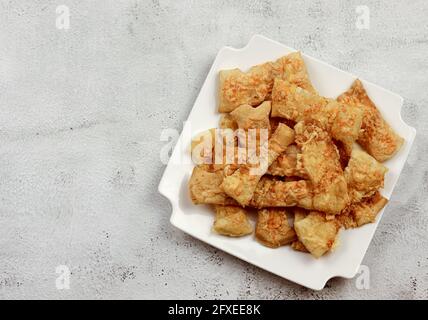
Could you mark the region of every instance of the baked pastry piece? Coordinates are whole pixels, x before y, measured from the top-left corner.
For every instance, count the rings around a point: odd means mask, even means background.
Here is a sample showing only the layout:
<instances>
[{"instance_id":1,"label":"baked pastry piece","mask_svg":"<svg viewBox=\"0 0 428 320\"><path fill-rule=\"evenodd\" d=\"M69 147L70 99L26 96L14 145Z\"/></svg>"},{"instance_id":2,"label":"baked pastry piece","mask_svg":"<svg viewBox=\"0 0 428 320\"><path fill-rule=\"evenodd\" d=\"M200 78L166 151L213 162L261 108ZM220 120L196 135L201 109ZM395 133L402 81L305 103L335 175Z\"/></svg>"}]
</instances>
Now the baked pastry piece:
<instances>
[{"instance_id":1,"label":"baked pastry piece","mask_svg":"<svg viewBox=\"0 0 428 320\"><path fill-rule=\"evenodd\" d=\"M302 208L296 207L295 206L292 210L294 214L293 229L295 223L303 219L307 216L309 212L306 210ZM300 240L296 239L291 244L292 249L294 250L308 253L309 252Z\"/></svg>"},{"instance_id":2,"label":"baked pastry piece","mask_svg":"<svg viewBox=\"0 0 428 320\"><path fill-rule=\"evenodd\" d=\"M194 167L191 177L189 181L189 190L192 202L195 204L206 204L229 205L237 205L236 201L226 195L221 187L223 180L223 172L220 170L209 170L209 165L198 165Z\"/></svg>"},{"instance_id":3,"label":"baked pastry piece","mask_svg":"<svg viewBox=\"0 0 428 320\"><path fill-rule=\"evenodd\" d=\"M281 117L298 122L304 121L313 123L330 133L331 137L339 141L343 144L345 150L348 155L351 153L353 144L359 136L363 117L363 113L358 107L341 104L334 100L323 97L303 89L282 79L275 79L272 95L272 117Z\"/></svg>"},{"instance_id":4,"label":"baked pastry piece","mask_svg":"<svg viewBox=\"0 0 428 320\"><path fill-rule=\"evenodd\" d=\"M336 242L340 227L340 224L335 219L331 220L326 220L325 214L315 211L311 211L306 217L294 222L294 228L299 240L303 245L314 257L318 258L332 249ZM297 243L294 247L298 247ZM300 245L298 249L302 249Z\"/></svg>"},{"instance_id":5,"label":"baked pastry piece","mask_svg":"<svg viewBox=\"0 0 428 320\"><path fill-rule=\"evenodd\" d=\"M357 79L352 85L350 89L338 97L337 101L345 103L349 105L358 107L363 111L362 130L358 137L358 143L371 155L377 160L381 162L385 161L392 157L399 149L403 143L403 139L397 134L383 118L381 114L375 105L368 96L360 80Z\"/></svg>"},{"instance_id":6,"label":"baked pastry piece","mask_svg":"<svg viewBox=\"0 0 428 320\"><path fill-rule=\"evenodd\" d=\"M313 209L330 214L338 214L347 206L349 199L346 181L339 160L339 156L336 148L327 132L316 126L302 121L295 126L296 136L296 142L302 151L302 160L303 166L313 186Z\"/></svg>"},{"instance_id":7,"label":"baked pastry piece","mask_svg":"<svg viewBox=\"0 0 428 320\"><path fill-rule=\"evenodd\" d=\"M216 130L217 129L213 128L202 132L198 134L192 139L191 144L191 155L192 159L195 164L210 164L214 163L214 153L213 153L215 146Z\"/></svg>"},{"instance_id":8,"label":"baked pastry piece","mask_svg":"<svg viewBox=\"0 0 428 320\"><path fill-rule=\"evenodd\" d=\"M209 172L224 170L223 171L225 175L230 175L238 168L240 163L244 163L246 160L246 156L247 150L238 147L238 140L236 135L231 131L229 136L228 132L222 132L217 129L210 129L198 134L191 142L191 154L193 162L201 167L205 166Z\"/></svg>"},{"instance_id":9,"label":"baked pastry piece","mask_svg":"<svg viewBox=\"0 0 428 320\"><path fill-rule=\"evenodd\" d=\"M291 248L294 250L303 252L307 253L309 252L300 240L296 240L291 243Z\"/></svg>"},{"instance_id":10,"label":"baked pastry piece","mask_svg":"<svg viewBox=\"0 0 428 320\"><path fill-rule=\"evenodd\" d=\"M219 125L220 129L230 129L234 131L234 130L238 129L238 125L237 124L232 117L230 113L225 113L221 115Z\"/></svg>"},{"instance_id":11,"label":"baked pastry piece","mask_svg":"<svg viewBox=\"0 0 428 320\"><path fill-rule=\"evenodd\" d=\"M348 193L350 197L351 203L356 203L362 201L363 199L371 196L384 186L384 177L387 171L387 168L371 156L364 151L355 149L352 152L348 165L344 171L345 178L348 186Z\"/></svg>"},{"instance_id":12,"label":"baked pastry piece","mask_svg":"<svg viewBox=\"0 0 428 320\"><path fill-rule=\"evenodd\" d=\"M299 52L294 52L275 61L254 66L246 72L237 69L225 70L221 70L219 74L219 112L230 112L239 106L245 104L256 106L269 98L271 94L274 78L279 77L286 79L290 82L311 91L315 92L310 82L304 62Z\"/></svg>"},{"instance_id":13,"label":"baked pastry piece","mask_svg":"<svg viewBox=\"0 0 428 320\"><path fill-rule=\"evenodd\" d=\"M371 197L366 198L360 202L352 204L344 210L341 214L337 216L337 220L341 223L341 225L347 229L359 227L365 224L375 222L377 215L383 208L387 204L388 200L382 196L379 192L375 192Z\"/></svg>"},{"instance_id":14,"label":"baked pastry piece","mask_svg":"<svg viewBox=\"0 0 428 320\"><path fill-rule=\"evenodd\" d=\"M285 118L275 117L270 117L270 124L271 130L273 133L281 122L291 128L294 128L296 122Z\"/></svg>"},{"instance_id":15,"label":"baked pastry piece","mask_svg":"<svg viewBox=\"0 0 428 320\"><path fill-rule=\"evenodd\" d=\"M311 184L307 181L303 180L297 181L283 181L264 176L257 185L253 197L250 202L249 206L257 208L274 207L285 207L298 205L308 209L312 209L312 199L313 197ZM223 170L219 170L213 166L209 165L199 165L194 167L193 172L189 181L189 189L193 204L238 205L236 201L225 193L221 185L224 178Z\"/></svg>"},{"instance_id":16,"label":"baked pastry piece","mask_svg":"<svg viewBox=\"0 0 428 320\"><path fill-rule=\"evenodd\" d=\"M230 113L231 118L237 123L238 127L245 130L252 129L270 129L270 124L269 117L271 109L271 101L266 101L257 107L253 107L249 105L242 105L240 106Z\"/></svg>"},{"instance_id":17,"label":"baked pastry piece","mask_svg":"<svg viewBox=\"0 0 428 320\"><path fill-rule=\"evenodd\" d=\"M266 176L263 176L257 186L254 193L253 197L250 202L250 206L258 208L273 207L282 207L297 206L309 209L313 209L313 192L311 183L305 180L293 181L283 181Z\"/></svg>"},{"instance_id":18,"label":"baked pastry piece","mask_svg":"<svg viewBox=\"0 0 428 320\"><path fill-rule=\"evenodd\" d=\"M221 206L217 205L215 208L216 213L213 228L214 231L219 234L234 237L238 237L247 235L252 233L253 229L248 219L246 210L240 207L236 206Z\"/></svg>"},{"instance_id":19,"label":"baked pastry piece","mask_svg":"<svg viewBox=\"0 0 428 320\"><path fill-rule=\"evenodd\" d=\"M308 178L306 173L301 162L301 150L297 145L293 144L288 146L286 150L269 166L267 173L274 176L295 177L300 177L306 179Z\"/></svg>"},{"instance_id":20,"label":"baked pastry piece","mask_svg":"<svg viewBox=\"0 0 428 320\"><path fill-rule=\"evenodd\" d=\"M267 209L263 209L258 211L258 217L255 234L257 240L264 245L273 248L275 248L286 245L290 243L296 239L296 234L292 227L289 225L285 208L269 208Z\"/></svg>"},{"instance_id":21,"label":"baked pastry piece","mask_svg":"<svg viewBox=\"0 0 428 320\"><path fill-rule=\"evenodd\" d=\"M260 162L254 165L248 164L242 165L231 175L226 177L223 182L222 186L226 194L235 199L240 205L245 206L249 204L260 179L266 172L268 168L275 160L294 140L294 131L285 125L281 123L268 141L267 140L267 145L260 148L267 150L267 160L262 151Z\"/></svg>"},{"instance_id":22,"label":"baked pastry piece","mask_svg":"<svg viewBox=\"0 0 428 320\"><path fill-rule=\"evenodd\" d=\"M306 66L300 52L294 52L289 54L278 59L276 65L274 65L274 72L272 73L273 77L271 87L273 86L273 79L280 77L286 80L291 83L296 85L306 90L311 92L316 93L315 89L312 85L307 72Z\"/></svg>"},{"instance_id":23,"label":"baked pastry piece","mask_svg":"<svg viewBox=\"0 0 428 320\"><path fill-rule=\"evenodd\" d=\"M275 78L272 93L272 117L279 117L295 121L296 122L303 120L303 114L305 111L314 107L325 107L329 101L329 100L313 92L306 90L303 88L286 80L279 78Z\"/></svg>"},{"instance_id":24,"label":"baked pastry piece","mask_svg":"<svg viewBox=\"0 0 428 320\"><path fill-rule=\"evenodd\" d=\"M363 116L363 112L358 108L340 103L332 100L326 105L326 111L330 116L329 120L332 124L325 126L326 130L330 132L331 137L335 140L339 141L342 145L346 156L350 155L352 151L354 142L356 141L361 131Z\"/></svg>"},{"instance_id":25,"label":"baked pastry piece","mask_svg":"<svg viewBox=\"0 0 428 320\"><path fill-rule=\"evenodd\" d=\"M359 227L365 224L375 222L376 217L378 213L382 210L385 205L387 204L388 200L382 196L378 191L372 197L368 198L361 202L352 206L352 213L357 226Z\"/></svg>"},{"instance_id":26,"label":"baked pastry piece","mask_svg":"<svg viewBox=\"0 0 428 320\"><path fill-rule=\"evenodd\" d=\"M247 104L255 106L264 101L270 90L271 75L272 69L271 63L267 63L253 67L247 72L243 72L238 69L224 70L220 71L219 76L220 85L219 96L220 105L219 106L219 112L231 112L240 105Z\"/></svg>"},{"instance_id":27,"label":"baked pastry piece","mask_svg":"<svg viewBox=\"0 0 428 320\"><path fill-rule=\"evenodd\" d=\"M294 222L297 222L305 218L309 213L309 211L305 209L297 207L293 207L292 210L294 214Z\"/></svg>"}]
</instances>

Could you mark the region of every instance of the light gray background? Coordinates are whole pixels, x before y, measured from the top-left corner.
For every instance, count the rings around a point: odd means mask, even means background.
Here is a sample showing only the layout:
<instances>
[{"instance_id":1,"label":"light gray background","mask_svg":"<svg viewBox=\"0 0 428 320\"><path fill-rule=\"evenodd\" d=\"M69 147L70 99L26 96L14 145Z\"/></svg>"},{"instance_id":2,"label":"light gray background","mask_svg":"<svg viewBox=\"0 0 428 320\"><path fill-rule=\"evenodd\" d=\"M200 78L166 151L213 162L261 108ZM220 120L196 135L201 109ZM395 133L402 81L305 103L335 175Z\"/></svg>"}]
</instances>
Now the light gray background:
<instances>
[{"instance_id":1,"label":"light gray background","mask_svg":"<svg viewBox=\"0 0 428 320\"><path fill-rule=\"evenodd\" d=\"M428 242L427 231L428 163L427 159L428 83L428 6L426 1L203 1L27 1L0 1L0 298L251 298L274 299L307 298L428 298ZM355 280L333 279L322 292L311 291L240 261L182 233L169 225L170 205L156 190L164 168L159 159L160 131L165 128L181 129L216 54L224 44L242 48L254 33L263 34L400 94L405 98L402 118L419 131L410 157L364 261L370 269L371 286L370 290L357 290ZM56 6L63 4L69 6L71 13L70 29L65 31L55 28ZM55 267L65 264L72 272L70 290L57 290ZM360 30L355 27L357 5L368 5L370 9L370 30Z\"/></svg>"}]
</instances>

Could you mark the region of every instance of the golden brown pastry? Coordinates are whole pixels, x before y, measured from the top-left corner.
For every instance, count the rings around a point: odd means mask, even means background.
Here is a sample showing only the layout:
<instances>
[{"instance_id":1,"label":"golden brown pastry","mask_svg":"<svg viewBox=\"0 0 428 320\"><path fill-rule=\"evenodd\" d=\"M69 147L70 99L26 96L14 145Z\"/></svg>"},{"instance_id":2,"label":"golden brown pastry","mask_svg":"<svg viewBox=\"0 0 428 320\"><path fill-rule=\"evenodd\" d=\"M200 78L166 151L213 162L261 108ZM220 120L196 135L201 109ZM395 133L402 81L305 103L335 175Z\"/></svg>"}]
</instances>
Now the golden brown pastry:
<instances>
[{"instance_id":1,"label":"golden brown pastry","mask_svg":"<svg viewBox=\"0 0 428 320\"><path fill-rule=\"evenodd\" d=\"M301 241L297 240L296 240L291 243L291 248L294 250L307 253L309 252L306 248Z\"/></svg>"},{"instance_id":2,"label":"golden brown pastry","mask_svg":"<svg viewBox=\"0 0 428 320\"><path fill-rule=\"evenodd\" d=\"M358 139L359 135L360 135L363 117L363 113L360 109L353 106L338 103L333 100L332 99L326 107L327 111L330 115L331 126L327 125L325 126L326 130L330 132L331 137L336 140L341 142L343 146L345 154L348 156L351 154L353 147L354 142Z\"/></svg>"},{"instance_id":3,"label":"golden brown pastry","mask_svg":"<svg viewBox=\"0 0 428 320\"><path fill-rule=\"evenodd\" d=\"M252 67L249 71L245 73L238 69L226 70L220 71L219 76L220 85L219 96L220 103L219 108L219 112L230 112L239 106L244 104L257 105L264 101L270 90L271 74L271 63L266 63L264 64Z\"/></svg>"},{"instance_id":4,"label":"golden brown pastry","mask_svg":"<svg viewBox=\"0 0 428 320\"><path fill-rule=\"evenodd\" d=\"M270 123L271 131L274 132L280 123L284 123L286 125L291 128L294 128L296 122L284 118L276 117L270 117Z\"/></svg>"},{"instance_id":5,"label":"golden brown pastry","mask_svg":"<svg viewBox=\"0 0 428 320\"><path fill-rule=\"evenodd\" d=\"M191 144L191 155L192 159L195 164L210 164L214 163L214 156L213 151L215 147L216 130L217 129L213 128L202 132L198 134L192 139Z\"/></svg>"},{"instance_id":6,"label":"golden brown pastry","mask_svg":"<svg viewBox=\"0 0 428 320\"><path fill-rule=\"evenodd\" d=\"M340 224L340 225L346 229L355 228L357 228L358 227L353 215L352 212L353 205L351 205L346 208L338 215L336 215L336 219Z\"/></svg>"},{"instance_id":7,"label":"golden brown pastry","mask_svg":"<svg viewBox=\"0 0 428 320\"><path fill-rule=\"evenodd\" d=\"M237 124L232 117L230 113L226 113L221 115L219 125L220 129L230 129L234 131L239 128Z\"/></svg>"},{"instance_id":8,"label":"golden brown pastry","mask_svg":"<svg viewBox=\"0 0 428 320\"><path fill-rule=\"evenodd\" d=\"M296 142L302 151L302 160L303 166L313 186L313 209L330 214L338 214L345 208L349 201L347 185L339 160L339 156L337 150L327 132L312 124L307 124L300 122L295 126L296 136Z\"/></svg>"},{"instance_id":9,"label":"golden brown pastry","mask_svg":"<svg viewBox=\"0 0 428 320\"><path fill-rule=\"evenodd\" d=\"M269 117L271 109L271 101L266 101L257 107L253 107L249 105L242 105L240 106L230 113L231 118L237 123L238 127L245 130L252 129L270 129L270 124Z\"/></svg>"},{"instance_id":10,"label":"golden brown pastry","mask_svg":"<svg viewBox=\"0 0 428 320\"><path fill-rule=\"evenodd\" d=\"M310 92L316 93L316 91L312 85L307 72L306 66L300 52L293 52L277 60L277 64L274 67L273 77L271 87L272 89L273 83L274 78L281 77L289 82L298 86ZM281 71L283 67L284 71Z\"/></svg>"},{"instance_id":11,"label":"golden brown pastry","mask_svg":"<svg viewBox=\"0 0 428 320\"><path fill-rule=\"evenodd\" d=\"M298 156L302 153L300 149L297 145L293 144L288 146L286 150L280 155L278 157L269 167L267 173L274 176L299 177L306 179L308 178L306 173L300 161L301 157Z\"/></svg>"},{"instance_id":12,"label":"golden brown pastry","mask_svg":"<svg viewBox=\"0 0 428 320\"><path fill-rule=\"evenodd\" d=\"M245 162L246 160L246 149L239 148L235 136L221 135L217 129L210 129L199 134L191 141L192 158L193 162L200 167L205 167L209 172L222 171L226 175L231 175L239 166L240 161ZM220 140L224 142L220 144Z\"/></svg>"},{"instance_id":13,"label":"golden brown pastry","mask_svg":"<svg viewBox=\"0 0 428 320\"><path fill-rule=\"evenodd\" d=\"M371 155L377 160L381 162L385 161L392 157L399 149L403 143L403 138L396 134L387 122L383 118L381 114L375 105L368 96L360 80L356 79L350 89L338 97L337 101L360 108L363 112L362 130L358 138L358 143Z\"/></svg>"},{"instance_id":14,"label":"golden brown pastry","mask_svg":"<svg viewBox=\"0 0 428 320\"><path fill-rule=\"evenodd\" d=\"M294 214L294 218L293 229L295 223L305 218L309 213L310 212L302 208L296 207L295 206L292 210ZM309 252L300 240L297 239L291 243L291 246L293 250L304 252L308 253Z\"/></svg>"},{"instance_id":15,"label":"golden brown pastry","mask_svg":"<svg viewBox=\"0 0 428 320\"><path fill-rule=\"evenodd\" d=\"M296 234L292 227L289 225L285 208L269 208L267 209L263 209L258 211L258 217L255 234L258 241L264 245L273 248L275 248L286 245L290 243L296 239Z\"/></svg>"},{"instance_id":16,"label":"golden brown pastry","mask_svg":"<svg viewBox=\"0 0 428 320\"><path fill-rule=\"evenodd\" d=\"M248 164L243 165L231 175L226 177L223 182L222 186L226 194L235 199L240 205L245 206L249 204L260 179L266 172L269 166L287 147L290 144L294 141L294 131L285 125L281 123L266 144L268 145L261 148L268 150L267 151L267 156L262 153L260 162L254 165Z\"/></svg>"},{"instance_id":17,"label":"golden brown pastry","mask_svg":"<svg viewBox=\"0 0 428 320\"><path fill-rule=\"evenodd\" d=\"M314 107L322 107L326 106L329 100L303 88L286 80L279 78L275 78L272 93L272 109L271 113L272 117L279 117L291 120L297 122L303 120L303 113L307 110Z\"/></svg>"},{"instance_id":18,"label":"golden brown pastry","mask_svg":"<svg viewBox=\"0 0 428 320\"><path fill-rule=\"evenodd\" d=\"M236 201L226 195L221 187L220 187L223 181L223 172L220 170L210 172L207 165L199 165L194 167L191 177L189 181L189 188L191 199L194 204L206 204L229 205L237 205Z\"/></svg>"},{"instance_id":19,"label":"golden brown pastry","mask_svg":"<svg viewBox=\"0 0 428 320\"><path fill-rule=\"evenodd\" d=\"M328 220L325 218L325 214L315 211L311 211L306 217L294 223L294 228L299 240L304 246L314 257L318 258L332 249L336 241L340 227L339 223L335 220Z\"/></svg>"},{"instance_id":20,"label":"golden brown pastry","mask_svg":"<svg viewBox=\"0 0 428 320\"><path fill-rule=\"evenodd\" d=\"M303 180L286 182L264 176L257 185L249 206L257 208L299 206L309 209L313 209L312 202L313 197L311 184L307 181ZM194 167L192 175L189 181L189 190L193 204L235 205L239 204L225 193L221 185L224 178L223 170L217 170L214 166L206 165L199 165Z\"/></svg>"},{"instance_id":21,"label":"golden brown pastry","mask_svg":"<svg viewBox=\"0 0 428 320\"><path fill-rule=\"evenodd\" d=\"M299 52L295 52L281 58L274 62L269 62L254 66L245 73L238 69L224 70L220 71L219 76L220 83L219 88L219 112L230 112L241 105L247 104L253 106L258 105L269 98L271 94L274 78L279 77L286 79L290 82L315 93L315 91L310 82L304 62Z\"/></svg>"},{"instance_id":22,"label":"golden brown pastry","mask_svg":"<svg viewBox=\"0 0 428 320\"><path fill-rule=\"evenodd\" d=\"M313 209L313 191L311 183L305 180L293 181L283 181L266 176L263 176L257 186L252 199L251 198L250 206L258 208L273 207L282 207L297 206L308 209Z\"/></svg>"},{"instance_id":23,"label":"golden brown pastry","mask_svg":"<svg viewBox=\"0 0 428 320\"><path fill-rule=\"evenodd\" d=\"M364 199L360 202L351 205L347 208L339 215L337 217L342 226L346 228L346 229L359 227L365 224L371 223L375 222L377 215L383 208L387 204L388 200L382 196L378 191L370 197Z\"/></svg>"},{"instance_id":24,"label":"golden brown pastry","mask_svg":"<svg viewBox=\"0 0 428 320\"><path fill-rule=\"evenodd\" d=\"M348 186L348 192L352 203L360 202L363 199L371 196L384 186L384 177L387 171L387 168L371 156L364 151L355 149L352 152L348 165L345 170L344 173Z\"/></svg>"},{"instance_id":25,"label":"golden brown pastry","mask_svg":"<svg viewBox=\"0 0 428 320\"><path fill-rule=\"evenodd\" d=\"M246 210L240 207L236 206L222 206L218 205L214 207L216 212L213 229L216 233L227 236L236 237L244 236L252 233L253 229L248 219Z\"/></svg>"},{"instance_id":26,"label":"golden brown pastry","mask_svg":"<svg viewBox=\"0 0 428 320\"><path fill-rule=\"evenodd\" d=\"M294 214L294 223L299 221L305 218L309 213L309 211L305 209L297 207L294 207L292 210Z\"/></svg>"},{"instance_id":27,"label":"golden brown pastry","mask_svg":"<svg viewBox=\"0 0 428 320\"><path fill-rule=\"evenodd\" d=\"M382 210L385 205L387 204L388 200L382 196L378 191L371 197L366 199L360 203L354 205L352 209L352 213L355 221L358 227L368 223L372 223L375 222L376 217L378 213Z\"/></svg>"},{"instance_id":28,"label":"golden brown pastry","mask_svg":"<svg viewBox=\"0 0 428 320\"><path fill-rule=\"evenodd\" d=\"M348 165L348 163L350 159L352 151L350 153L347 149L343 143L337 140L333 139L332 139L338 151L339 155L339 157L342 169L345 170L345 169Z\"/></svg>"},{"instance_id":29,"label":"golden brown pastry","mask_svg":"<svg viewBox=\"0 0 428 320\"><path fill-rule=\"evenodd\" d=\"M315 124L330 134L332 138L341 141L347 154L351 154L353 142L359 137L363 117L363 113L358 107L341 104L334 100L325 98L296 86L284 80L279 79L275 79L272 96L272 117L281 117L298 122L303 121L310 122Z\"/></svg>"}]
</instances>

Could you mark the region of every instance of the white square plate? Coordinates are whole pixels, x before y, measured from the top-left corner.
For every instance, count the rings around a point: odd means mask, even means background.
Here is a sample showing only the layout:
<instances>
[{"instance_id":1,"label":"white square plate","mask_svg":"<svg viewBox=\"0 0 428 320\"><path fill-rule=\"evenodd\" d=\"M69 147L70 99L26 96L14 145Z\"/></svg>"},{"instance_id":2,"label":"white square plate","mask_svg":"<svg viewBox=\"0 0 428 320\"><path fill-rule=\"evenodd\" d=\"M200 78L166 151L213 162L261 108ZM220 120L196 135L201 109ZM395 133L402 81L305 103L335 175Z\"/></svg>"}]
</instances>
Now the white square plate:
<instances>
[{"instance_id":1,"label":"white square plate","mask_svg":"<svg viewBox=\"0 0 428 320\"><path fill-rule=\"evenodd\" d=\"M190 137L202 131L218 126L219 119L217 91L218 87L218 73L220 69L238 68L245 70L254 65L273 60L296 50L259 35L255 35L243 49L224 47L218 53L181 133L159 186L159 192L170 200L172 208L171 224L198 239L252 264L311 289L319 290L324 287L328 279L335 277L353 278L356 274L382 215L383 211L379 214L376 222L357 229L341 231L340 245L334 252L317 259L310 255L292 250L289 246L273 249L262 246L251 236L235 239L214 234L211 230L214 214L210 206L193 205L190 199L187 185L193 166L191 162L189 149ZM416 130L404 123L400 115L403 99L398 95L371 83L362 81L370 97L378 107L387 121L405 141L398 154L384 164L389 168L385 181L385 187L382 191L383 196L389 198L401 172L416 134ZM303 54L311 81L321 95L334 98L349 88L356 77L318 60Z\"/></svg>"}]
</instances>

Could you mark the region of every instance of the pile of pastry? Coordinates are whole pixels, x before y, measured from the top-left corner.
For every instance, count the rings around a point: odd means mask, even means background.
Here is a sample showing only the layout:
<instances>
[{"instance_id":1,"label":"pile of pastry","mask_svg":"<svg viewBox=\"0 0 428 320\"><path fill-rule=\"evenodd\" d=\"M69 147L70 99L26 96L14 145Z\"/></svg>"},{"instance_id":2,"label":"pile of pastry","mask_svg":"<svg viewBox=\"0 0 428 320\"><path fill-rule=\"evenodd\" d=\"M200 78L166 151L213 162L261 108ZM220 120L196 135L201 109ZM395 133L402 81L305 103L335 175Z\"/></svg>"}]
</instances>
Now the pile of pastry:
<instances>
[{"instance_id":1,"label":"pile of pastry","mask_svg":"<svg viewBox=\"0 0 428 320\"><path fill-rule=\"evenodd\" d=\"M216 212L212 231L225 236L238 237L252 234L254 228L247 216L256 213L255 237L261 244L274 248L289 245L296 250L310 253L317 258L337 247L340 228L355 228L375 221L377 213L385 206L387 201L380 193L387 169L382 163L393 156L403 144L403 139L395 133L368 96L361 82L357 79L348 91L333 99L319 95L311 83L303 60L299 52L294 52L275 61L254 66L246 72L236 69L219 71L219 111L222 115L218 129L210 129L192 139L192 156L196 163L189 182L190 195L194 204L212 204ZM256 148L249 148L250 136L254 138ZM225 149L232 150L228 155Z\"/></svg>"}]
</instances>

